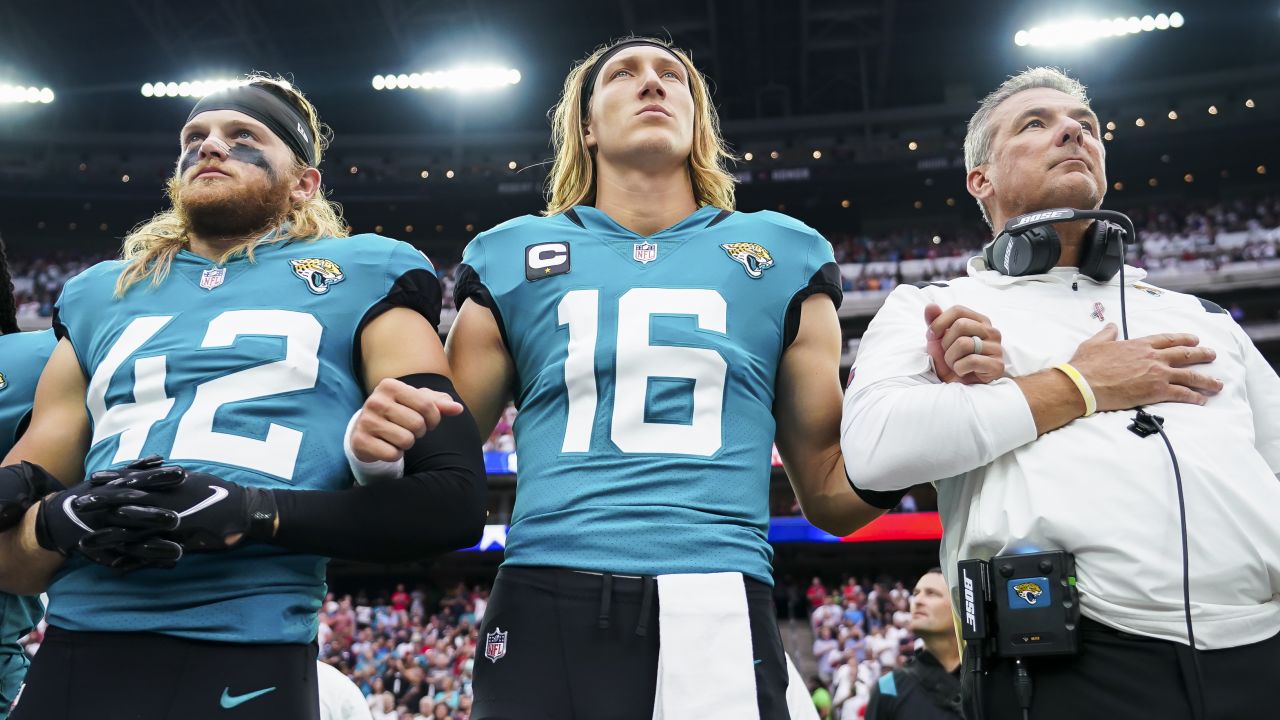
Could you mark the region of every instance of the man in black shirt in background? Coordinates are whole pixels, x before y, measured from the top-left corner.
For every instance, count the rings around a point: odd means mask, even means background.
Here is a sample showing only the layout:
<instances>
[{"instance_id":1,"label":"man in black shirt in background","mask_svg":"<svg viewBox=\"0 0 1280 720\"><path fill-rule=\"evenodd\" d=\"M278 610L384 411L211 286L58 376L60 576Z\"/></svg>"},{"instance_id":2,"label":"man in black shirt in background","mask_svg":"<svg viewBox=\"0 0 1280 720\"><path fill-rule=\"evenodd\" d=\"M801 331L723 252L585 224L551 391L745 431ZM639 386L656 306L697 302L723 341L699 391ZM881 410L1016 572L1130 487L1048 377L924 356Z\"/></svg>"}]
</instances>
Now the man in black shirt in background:
<instances>
[{"instance_id":1,"label":"man in black shirt in background","mask_svg":"<svg viewBox=\"0 0 1280 720\"><path fill-rule=\"evenodd\" d=\"M865 720L949 720L962 718L960 707L959 667L961 660L948 587L940 569L935 568L926 572L915 585L910 601L911 613L910 630L924 641L924 648L917 650L904 667L882 676L872 689Z\"/></svg>"}]
</instances>

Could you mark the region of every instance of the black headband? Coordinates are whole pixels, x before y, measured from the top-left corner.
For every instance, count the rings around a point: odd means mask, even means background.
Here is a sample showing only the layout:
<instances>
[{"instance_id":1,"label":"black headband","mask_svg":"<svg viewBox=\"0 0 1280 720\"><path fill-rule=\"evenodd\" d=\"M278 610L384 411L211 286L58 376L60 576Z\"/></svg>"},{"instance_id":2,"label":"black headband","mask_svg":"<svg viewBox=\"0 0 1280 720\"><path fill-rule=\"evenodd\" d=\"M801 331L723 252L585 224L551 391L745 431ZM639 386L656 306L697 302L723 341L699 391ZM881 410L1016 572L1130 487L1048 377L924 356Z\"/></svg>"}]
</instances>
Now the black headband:
<instances>
[{"instance_id":1,"label":"black headband","mask_svg":"<svg viewBox=\"0 0 1280 720\"><path fill-rule=\"evenodd\" d=\"M297 157L313 167L316 161L314 145L308 131L308 120L291 104L265 88L253 85L246 85L215 92L202 98L195 106L187 118L187 123L200 113L215 110L231 110L243 113L262 123L288 146Z\"/></svg>"},{"instance_id":2,"label":"black headband","mask_svg":"<svg viewBox=\"0 0 1280 720\"><path fill-rule=\"evenodd\" d=\"M655 47L665 51L678 61L680 61L679 57L670 47L657 41L641 39L636 39L618 43L605 52L596 62L590 70L580 93L581 98L580 113L584 122L588 114L588 106L594 90L594 84L599 74L609 60L615 55L621 51L632 47L647 46Z\"/></svg>"}]
</instances>

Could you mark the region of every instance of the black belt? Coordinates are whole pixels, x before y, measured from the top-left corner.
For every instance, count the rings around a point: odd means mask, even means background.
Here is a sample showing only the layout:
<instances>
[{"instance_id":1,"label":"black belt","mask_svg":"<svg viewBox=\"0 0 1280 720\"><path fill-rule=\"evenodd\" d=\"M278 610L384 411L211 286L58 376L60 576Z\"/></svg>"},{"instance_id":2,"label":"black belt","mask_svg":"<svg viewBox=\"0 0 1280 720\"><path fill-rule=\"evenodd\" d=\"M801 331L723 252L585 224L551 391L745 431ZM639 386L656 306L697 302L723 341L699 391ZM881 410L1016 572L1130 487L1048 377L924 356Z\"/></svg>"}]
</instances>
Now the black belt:
<instances>
[{"instance_id":1,"label":"black belt","mask_svg":"<svg viewBox=\"0 0 1280 720\"><path fill-rule=\"evenodd\" d=\"M597 573L586 571L572 571L580 574L599 576L601 580L601 587L600 608L597 623L598 628L603 630L610 628L610 613L613 590L613 584L615 577L639 580L642 586L641 604L638 623L635 631L638 636L646 636L648 632L648 616L651 610L656 578L652 576L616 576L611 573Z\"/></svg>"}]
</instances>

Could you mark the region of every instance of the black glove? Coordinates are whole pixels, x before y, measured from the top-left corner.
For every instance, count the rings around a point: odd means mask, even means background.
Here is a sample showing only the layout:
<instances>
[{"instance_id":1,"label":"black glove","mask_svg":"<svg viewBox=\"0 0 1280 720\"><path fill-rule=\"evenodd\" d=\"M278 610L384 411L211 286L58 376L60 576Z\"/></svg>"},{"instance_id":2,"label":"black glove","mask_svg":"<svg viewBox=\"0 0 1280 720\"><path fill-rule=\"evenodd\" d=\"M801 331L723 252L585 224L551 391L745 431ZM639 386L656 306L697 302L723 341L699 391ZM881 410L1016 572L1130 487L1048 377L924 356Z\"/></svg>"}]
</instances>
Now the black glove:
<instances>
[{"instance_id":1,"label":"black glove","mask_svg":"<svg viewBox=\"0 0 1280 720\"><path fill-rule=\"evenodd\" d=\"M8 530L18 525L27 510L47 494L64 488L51 474L39 466L25 461L15 465L0 467L0 531Z\"/></svg>"},{"instance_id":2,"label":"black glove","mask_svg":"<svg viewBox=\"0 0 1280 720\"><path fill-rule=\"evenodd\" d=\"M178 527L178 514L149 501L155 493L182 486L186 476L182 468L172 466L162 467L158 458L150 457L133 463L121 470L95 474L90 480L45 499L41 504L36 523L36 540L41 547L67 556L77 551L94 562L126 571L146 566L172 567L182 555L182 547L158 535Z\"/></svg>"},{"instance_id":3,"label":"black glove","mask_svg":"<svg viewBox=\"0 0 1280 720\"><path fill-rule=\"evenodd\" d=\"M238 485L206 473L185 473L186 481L147 493L145 499L129 504L146 505L150 510L172 512L177 518L177 528L164 531L162 537L179 542L186 552L208 552L228 549L227 535L243 534L236 546L254 542L269 542L273 537L277 510L275 498L271 490ZM128 529L138 520L116 512L105 521L108 525ZM111 486L120 480L105 473L96 473L89 483Z\"/></svg>"}]
</instances>

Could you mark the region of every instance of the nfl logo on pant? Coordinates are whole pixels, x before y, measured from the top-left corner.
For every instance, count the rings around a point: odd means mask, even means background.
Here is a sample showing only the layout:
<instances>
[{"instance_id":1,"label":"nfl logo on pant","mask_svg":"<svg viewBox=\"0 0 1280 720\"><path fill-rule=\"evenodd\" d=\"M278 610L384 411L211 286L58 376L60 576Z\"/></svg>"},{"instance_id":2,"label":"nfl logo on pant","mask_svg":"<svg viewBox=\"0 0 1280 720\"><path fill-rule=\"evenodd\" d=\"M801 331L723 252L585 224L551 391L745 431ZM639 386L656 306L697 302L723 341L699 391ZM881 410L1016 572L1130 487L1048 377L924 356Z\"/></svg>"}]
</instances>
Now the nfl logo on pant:
<instances>
[{"instance_id":1,"label":"nfl logo on pant","mask_svg":"<svg viewBox=\"0 0 1280 720\"><path fill-rule=\"evenodd\" d=\"M485 652L485 657L493 663L505 656L506 653L508 632L504 632L499 628L495 628L495 631L486 634Z\"/></svg>"}]
</instances>

